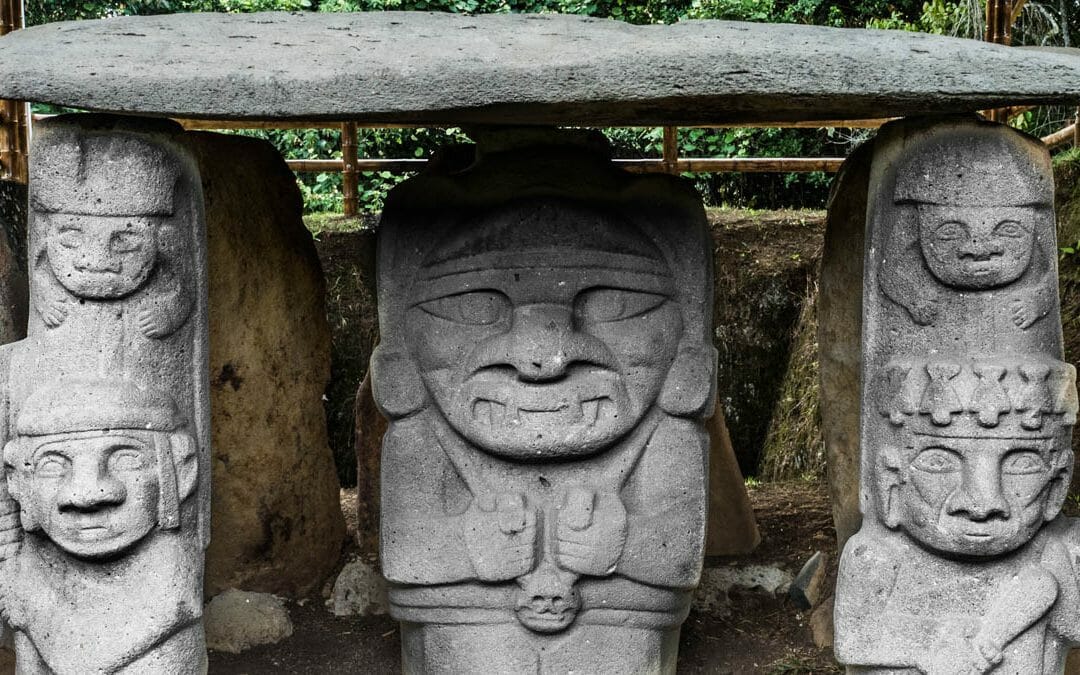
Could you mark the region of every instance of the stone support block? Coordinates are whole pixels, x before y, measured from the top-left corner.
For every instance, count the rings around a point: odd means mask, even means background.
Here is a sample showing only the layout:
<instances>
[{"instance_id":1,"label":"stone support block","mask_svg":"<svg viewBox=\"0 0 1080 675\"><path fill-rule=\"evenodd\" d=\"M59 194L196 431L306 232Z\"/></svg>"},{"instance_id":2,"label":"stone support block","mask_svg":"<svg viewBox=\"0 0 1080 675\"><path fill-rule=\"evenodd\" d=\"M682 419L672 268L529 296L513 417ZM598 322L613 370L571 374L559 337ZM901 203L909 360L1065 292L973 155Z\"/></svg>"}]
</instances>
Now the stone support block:
<instances>
[{"instance_id":1,"label":"stone support block","mask_svg":"<svg viewBox=\"0 0 1080 675\"><path fill-rule=\"evenodd\" d=\"M210 395L213 424L213 536L206 559L206 594L211 598L229 587L301 598L318 588L338 563L345 534L339 499L339 486L327 440L323 397L330 369L330 333L325 310L325 284L311 235L302 222L302 201L294 177L272 145L256 139L209 133L190 133L189 142L203 178L207 217L210 308Z\"/></svg>"}]
</instances>

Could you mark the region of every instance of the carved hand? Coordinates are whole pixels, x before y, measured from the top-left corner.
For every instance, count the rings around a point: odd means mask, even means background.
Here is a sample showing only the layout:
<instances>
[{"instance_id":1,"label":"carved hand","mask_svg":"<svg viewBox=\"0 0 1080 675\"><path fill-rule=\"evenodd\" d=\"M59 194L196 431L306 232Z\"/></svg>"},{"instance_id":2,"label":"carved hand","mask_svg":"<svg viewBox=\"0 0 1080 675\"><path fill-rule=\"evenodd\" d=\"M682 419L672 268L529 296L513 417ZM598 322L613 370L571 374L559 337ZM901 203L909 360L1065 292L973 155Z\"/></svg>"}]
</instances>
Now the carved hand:
<instances>
[{"instance_id":1,"label":"carved hand","mask_svg":"<svg viewBox=\"0 0 1080 675\"><path fill-rule=\"evenodd\" d=\"M920 325L932 325L935 321L939 312L939 300L937 296L928 296L916 297L908 307L909 312L916 323Z\"/></svg>"},{"instance_id":2,"label":"carved hand","mask_svg":"<svg viewBox=\"0 0 1080 675\"><path fill-rule=\"evenodd\" d=\"M1034 307L1033 307L1021 297L1014 297L1010 299L1008 307L1011 318L1014 324L1021 329L1025 329L1031 326L1039 317L1038 313Z\"/></svg>"},{"instance_id":3,"label":"carved hand","mask_svg":"<svg viewBox=\"0 0 1080 675\"><path fill-rule=\"evenodd\" d=\"M536 544L536 510L528 505L523 494L504 493L496 496L482 495L476 498L464 515L464 536L467 549L477 577L484 581L502 581L514 579L527 573L534 567Z\"/></svg>"},{"instance_id":4,"label":"carved hand","mask_svg":"<svg viewBox=\"0 0 1080 675\"><path fill-rule=\"evenodd\" d=\"M8 560L17 554L23 534L19 516L19 506L13 501L8 499L0 501L0 561Z\"/></svg>"},{"instance_id":5,"label":"carved hand","mask_svg":"<svg viewBox=\"0 0 1080 675\"><path fill-rule=\"evenodd\" d=\"M67 300L63 297L58 297L45 300L39 307L39 313L48 328L55 328L62 324L69 312Z\"/></svg>"},{"instance_id":6,"label":"carved hand","mask_svg":"<svg viewBox=\"0 0 1080 675\"><path fill-rule=\"evenodd\" d=\"M557 512L554 537L554 546L558 563L563 568L583 575L606 576L614 572L622 553L627 535L627 516L625 508L618 496L613 493L599 493L583 488L573 488L567 492Z\"/></svg>"},{"instance_id":7,"label":"carved hand","mask_svg":"<svg viewBox=\"0 0 1080 675\"><path fill-rule=\"evenodd\" d=\"M1000 663L1002 657L1001 653L993 654L985 654L971 637L973 627L953 622L947 622L940 627L937 639L926 655L927 661L919 668L927 675L982 675L991 671Z\"/></svg>"},{"instance_id":8,"label":"carved hand","mask_svg":"<svg viewBox=\"0 0 1080 675\"><path fill-rule=\"evenodd\" d=\"M146 337L154 339L166 336L169 327L160 309L156 308L151 304L146 306L140 307L136 315L137 322L140 330Z\"/></svg>"}]
</instances>

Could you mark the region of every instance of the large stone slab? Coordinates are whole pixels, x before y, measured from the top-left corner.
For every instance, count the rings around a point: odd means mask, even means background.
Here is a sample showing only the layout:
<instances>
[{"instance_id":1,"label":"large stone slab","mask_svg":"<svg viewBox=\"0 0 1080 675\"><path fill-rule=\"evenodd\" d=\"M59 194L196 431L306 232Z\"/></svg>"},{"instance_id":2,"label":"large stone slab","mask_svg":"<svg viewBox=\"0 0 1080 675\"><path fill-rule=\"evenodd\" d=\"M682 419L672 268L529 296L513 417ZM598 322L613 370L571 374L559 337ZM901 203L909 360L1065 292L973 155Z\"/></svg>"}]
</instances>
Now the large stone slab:
<instances>
[{"instance_id":1,"label":"large stone slab","mask_svg":"<svg viewBox=\"0 0 1080 675\"><path fill-rule=\"evenodd\" d=\"M489 15L476 17L439 13L376 12L359 14L269 13L243 15L199 14L116 18L32 27L0 38L0 96L93 109L175 116L266 119L348 118L373 122L581 124L700 124L744 121L834 119L966 111L1012 104L1080 100L1080 56L994 46L977 41L904 32L693 20L668 26L633 26L612 20L556 15Z\"/></svg>"}]
</instances>

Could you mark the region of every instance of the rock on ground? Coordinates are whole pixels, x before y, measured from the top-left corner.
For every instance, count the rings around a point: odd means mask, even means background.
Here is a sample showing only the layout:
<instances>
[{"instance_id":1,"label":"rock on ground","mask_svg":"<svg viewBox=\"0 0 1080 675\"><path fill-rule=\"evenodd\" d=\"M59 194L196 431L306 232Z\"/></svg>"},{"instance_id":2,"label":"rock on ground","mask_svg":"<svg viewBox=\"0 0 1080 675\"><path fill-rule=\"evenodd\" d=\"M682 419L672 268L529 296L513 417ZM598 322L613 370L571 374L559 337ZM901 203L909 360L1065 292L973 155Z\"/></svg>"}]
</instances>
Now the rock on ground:
<instances>
[{"instance_id":1,"label":"rock on ground","mask_svg":"<svg viewBox=\"0 0 1080 675\"><path fill-rule=\"evenodd\" d=\"M74 107L164 115L272 119L315 117L389 122L617 125L711 123L752 120L821 120L957 112L1049 101L1076 101L1080 90L1080 58L1070 54L1029 51L1018 57L1012 48L970 40L906 32L715 21L685 21L670 25L635 26L613 20L561 15L464 15L412 12L338 14L306 12L125 17L35 26L0 39L0 98L56 103Z\"/></svg>"},{"instance_id":2,"label":"rock on ground","mask_svg":"<svg viewBox=\"0 0 1080 675\"><path fill-rule=\"evenodd\" d=\"M206 558L206 597L234 587L300 597L317 588L338 564L345 531L339 504L339 486L327 441L323 396L329 376L329 333L324 304L325 285L311 237L301 220L301 200L293 175L270 144L250 138L197 133L192 144L202 171L207 211L210 301L210 352L212 428L212 540Z\"/></svg>"},{"instance_id":3,"label":"rock on ground","mask_svg":"<svg viewBox=\"0 0 1080 675\"><path fill-rule=\"evenodd\" d=\"M273 595L229 589L216 597L205 607L203 619L208 648L212 650L238 653L255 646L276 643L292 635L293 626L283 600Z\"/></svg>"},{"instance_id":4,"label":"rock on ground","mask_svg":"<svg viewBox=\"0 0 1080 675\"><path fill-rule=\"evenodd\" d=\"M389 609L386 593L386 583L376 566L361 559L354 559L345 565L336 580L329 603L334 614L338 616L368 616L388 613Z\"/></svg>"},{"instance_id":5,"label":"rock on ground","mask_svg":"<svg viewBox=\"0 0 1080 675\"><path fill-rule=\"evenodd\" d=\"M725 616L729 611L729 591L736 590L757 592L773 596L778 596L786 593L792 580L792 574L776 566L751 564L744 566L725 566L706 568L703 572L701 581L695 592L692 605L693 610Z\"/></svg>"}]
</instances>

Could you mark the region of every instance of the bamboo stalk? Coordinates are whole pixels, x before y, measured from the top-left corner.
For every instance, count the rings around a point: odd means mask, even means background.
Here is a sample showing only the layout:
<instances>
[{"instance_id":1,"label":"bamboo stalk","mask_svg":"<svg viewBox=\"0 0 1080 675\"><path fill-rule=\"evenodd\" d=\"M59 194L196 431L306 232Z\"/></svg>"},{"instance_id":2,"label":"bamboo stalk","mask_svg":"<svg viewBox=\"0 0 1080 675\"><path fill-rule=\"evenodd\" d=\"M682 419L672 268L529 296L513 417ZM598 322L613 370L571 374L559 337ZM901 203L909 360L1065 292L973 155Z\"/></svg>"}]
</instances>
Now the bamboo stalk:
<instances>
[{"instance_id":1,"label":"bamboo stalk","mask_svg":"<svg viewBox=\"0 0 1080 675\"><path fill-rule=\"evenodd\" d=\"M839 158L684 158L678 159L674 166L675 173L750 172L773 172L786 173L822 171L827 172L837 172L845 159ZM419 171L426 165L427 159L361 159L356 162L358 172L377 171L387 171L395 173ZM326 160L286 160L289 168L297 172L344 172L344 160ZM633 160L614 160L615 164L635 173L664 173L672 170L672 165L662 159L637 159Z\"/></svg>"},{"instance_id":2,"label":"bamboo stalk","mask_svg":"<svg viewBox=\"0 0 1080 675\"><path fill-rule=\"evenodd\" d=\"M1078 125L1075 123L1060 130L1041 139L1044 144L1051 148L1067 143L1072 143L1076 144L1078 132Z\"/></svg>"},{"instance_id":3,"label":"bamboo stalk","mask_svg":"<svg viewBox=\"0 0 1080 675\"><path fill-rule=\"evenodd\" d=\"M678 128L673 126L665 126L663 129L663 139L662 160L667 169L667 173L678 173L677 169L678 159Z\"/></svg>"},{"instance_id":4,"label":"bamboo stalk","mask_svg":"<svg viewBox=\"0 0 1080 675\"><path fill-rule=\"evenodd\" d=\"M678 160L675 166L675 173L753 172L758 173L776 172L781 173L810 172L820 171L827 172L837 172L844 158L770 158L683 158ZM632 172L651 173L669 171L669 165L661 160L615 160L615 163Z\"/></svg>"},{"instance_id":5,"label":"bamboo stalk","mask_svg":"<svg viewBox=\"0 0 1080 675\"><path fill-rule=\"evenodd\" d=\"M357 130L356 123L347 123L342 124L342 135L341 139L343 170L343 208L345 217L355 217L358 212L359 201L358 196L358 185L359 173L357 167L358 158L357 153Z\"/></svg>"}]
</instances>

